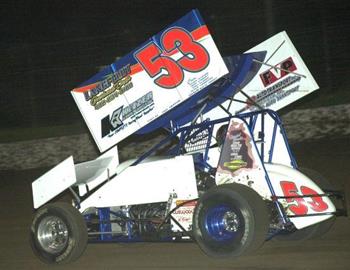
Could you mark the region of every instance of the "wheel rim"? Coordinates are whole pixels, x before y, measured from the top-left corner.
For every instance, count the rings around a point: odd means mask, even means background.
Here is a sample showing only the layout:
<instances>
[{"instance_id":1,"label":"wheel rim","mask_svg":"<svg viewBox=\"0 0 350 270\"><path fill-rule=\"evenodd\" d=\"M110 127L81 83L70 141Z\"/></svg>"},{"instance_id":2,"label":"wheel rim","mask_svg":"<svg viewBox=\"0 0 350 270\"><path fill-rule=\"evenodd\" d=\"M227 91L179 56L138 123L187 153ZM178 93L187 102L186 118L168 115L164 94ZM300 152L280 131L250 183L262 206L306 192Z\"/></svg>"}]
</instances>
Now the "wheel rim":
<instances>
[{"instance_id":1,"label":"wheel rim","mask_svg":"<svg viewBox=\"0 0 350 270\"><path fill-rule=\"evenodd\" d=\"M244 225L240 218L240 215L232 207L225 205L219 205L210 208L207 213L204 220L205 224L204 224L207 232L210 237L217 241L221 242L225 242L234 240L237 236L244 229Z\"/></svg>"},{"instance_id":2,"label":"wheel rim","mask_svg":"<svg viewBox=\"0 0 350 270\"><path fill-rule=\"evenodd\" d=\"M68 242L69 235L67 226L64 221L60 218L55 216L47 216L41 220L38 226L37 234L37 238L41 247L47 252L52 254L56 254L62 252L66 246Z\"/></svg>"}]
</instances>

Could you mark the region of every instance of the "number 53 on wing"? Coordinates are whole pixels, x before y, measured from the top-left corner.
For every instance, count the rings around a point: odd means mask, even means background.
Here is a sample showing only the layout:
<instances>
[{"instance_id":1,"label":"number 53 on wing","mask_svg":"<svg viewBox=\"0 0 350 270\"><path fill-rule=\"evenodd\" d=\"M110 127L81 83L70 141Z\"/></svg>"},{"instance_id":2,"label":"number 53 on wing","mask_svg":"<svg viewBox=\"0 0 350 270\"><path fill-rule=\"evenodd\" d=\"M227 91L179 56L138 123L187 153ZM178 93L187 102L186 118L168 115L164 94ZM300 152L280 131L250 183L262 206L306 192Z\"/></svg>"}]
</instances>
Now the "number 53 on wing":
<instances>
[{"instance_id":1,"label":"number 53 on wing","mask_svg":"<svg viewBox=\"0 0 350 270\"><path fill-rule=\"evenodd\" d=\"M156 35L149 39L130 53L112 64L71 92L100 150L104 151L136 131L158 118L196 93L226 74L228 71L206 25L197 10L193 10L186 15ZM118 111L118 126L107 123L110 118ZM152 96L152 100L144 98Z\"/></svg>"}]
</instances>

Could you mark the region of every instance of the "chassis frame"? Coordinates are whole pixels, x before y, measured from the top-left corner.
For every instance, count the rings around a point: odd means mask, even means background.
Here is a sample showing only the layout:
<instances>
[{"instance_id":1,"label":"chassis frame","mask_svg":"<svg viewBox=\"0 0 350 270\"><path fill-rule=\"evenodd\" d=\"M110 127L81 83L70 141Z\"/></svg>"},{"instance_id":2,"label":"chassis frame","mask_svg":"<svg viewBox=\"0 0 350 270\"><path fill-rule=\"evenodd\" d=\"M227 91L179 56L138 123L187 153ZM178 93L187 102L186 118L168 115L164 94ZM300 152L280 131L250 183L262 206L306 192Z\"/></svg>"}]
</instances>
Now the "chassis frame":
<instances>
[{"instance_id":1,"label":"chassis frame","mask_svg":"<svg viewBox=\"0 0 350 270\"><path fill-rule=\"evenodd\" d=\"M205 173L209 177L215 177L215 170L217 169L208 163L209 153L214 139L214 126L218 125L221 126L226 124L233 119L239 119L245 122L251 134L257 133L259 138L253 142L258 151L260 159L265 171L265 179L260 179L260 181L266 181L271 195L270 199L271 211L276 216L273 218L278 220L278 225L270 228L269 233L265 238L270 240L273 236L283 232L297 230L291 221L291 218L311 216L341 216L346 215L345 203L345 199L342 192L331 190L327 190L321 194L300 195L286 196L277 196L266 168L264 164L272 162L275 149L275 144L278 128L283 139L288 155L290 163L290 167L297 170L298 166L288 142L287 136L282 124L281 120L277 113L271 110L261 110L223 118L212 121L204 121L199 124L194 124L183 127L178 127L173 123L169 136L165 138L147 151L133 162L130 166L136 166L155 154L161 150L162 154L168 156L191 155L194 157L195 168L197 173ZM112 211L109 207L101 208L97 208L95 214L89 214L83 215L89 228L94 222L98 229L89 233L90 242L123 242L156 241L193 240L192 233L181 225L173 215L175 211L199 199L194 199L182 203L170 210L168 209L165 215L161 218L157 220L145 219L134 219L129 217L126 211ZM280 202L283 200L290 200L302 198L312 198L331 197L341 201L341 207L334 212L313 213L302 215L288 214ZM157 224L154 228L154 235L163 235L162 237L155 237L145 238L138 232L134 233L131 229L136 223L150 223ZM265 132L265 121L266 117L271 117L274 122L273 130L270 142L267 147ZM112 231L112 224L116 222L126 223L127 231L119 234ZM166 224L170 225L170 221L180 228L182 232L172 232L168 229L168 234L164 235L164 231L161 230ZM192 140L197 142L186 148L186 143ZM76 208L79 208L79 199L75 201ZM179 141L175 144L168 144L175 140ZM79 198L72 188L71 191L75 194L75 198ZM168 205L173 198L169 197ZM257 121L261 122L258 129ZM205 138L198 139L202 134ZM93 215L95 219L93 222Z\"/></svg>"}]
</instances>

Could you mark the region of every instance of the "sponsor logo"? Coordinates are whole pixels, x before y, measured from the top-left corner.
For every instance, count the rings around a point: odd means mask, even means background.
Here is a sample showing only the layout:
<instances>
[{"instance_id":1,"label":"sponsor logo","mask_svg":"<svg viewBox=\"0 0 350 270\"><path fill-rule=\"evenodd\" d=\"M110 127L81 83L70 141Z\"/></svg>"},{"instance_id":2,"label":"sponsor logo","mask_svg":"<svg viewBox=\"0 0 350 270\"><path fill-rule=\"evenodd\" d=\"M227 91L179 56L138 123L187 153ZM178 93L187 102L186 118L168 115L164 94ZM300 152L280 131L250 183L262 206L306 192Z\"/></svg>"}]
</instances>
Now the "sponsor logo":
<instances>
[{"instance_id":1,"label":"sponsor logo","mask_svg":"<svg viewBox=\"0 0 350 270\"><path fill-rule=\"evenodd\" d=\"M101 137L103 138L107 136L112 136L129 125L133 124L140 118L152 111L154 107L153 92L149 92L133 102L127 106L122 106L115 110L112 115L108 115L101 120Z\"/></svg>"},{"instance_id":2,"label":"sponsor logo","mask_svg":"<svg viewBox=\"0 0 350 270\"><path fill-rule=\"evenodd\" d=\"M207 141L209 133L208 129L204 130L200 132L199 132L196 130L192 131L191 134L192 132L191 136L195 135L195 137L192 137L188 142L188 144L195 144L199 142L206 141Z\"/></svg>"},{"instance_id":3,"label":"sponsor logo","mask_svg":"<svg viewBox=\"0 0 350 270\"><path fill-rule=\"evenodd\" d=\"M279 80L297 69L297 68L292 58L292 57L287 58L287 59L276 65L276 68L271 68L268 70L264 72L259 75L264 86L265 87L266 87Z\"/></svg>"},{"instance_id":4,"label":"sponsor logo","mask_svg":"<svg viewBox=\"0 0 350 270\"><path fill-rule=\"evenodd\" d=\"M173 214L178 215L192 215L193 213L193 208L188 208L190 209L180 209L176 210Z\"/></svg>"},{"instance_id":5,"label":"sponsor logo","mask_svg":"<svg viewBox=\"0 0 350 270\"><path fill-rule=\"evenodd\" d=\"M198 201L194 201L180 200L176 200L176 206L180 206L178 205L183 204L183 206L196 206L197 202Z\"/></svg>"},{"instance_id":6,"label":"sponsor logo","mask_svg":"<svg viewBox=\"0 0 350 270\"><path fill-rule=\"evenodd\" d=\"M108 135L112 132L115 131L123 126L122 115L123 106L121 106L113 112L111 116L107 116L101 120L101 134L102 138L103 138Z\"/></svg>"},{"instance_id":7,"label":"sponsor logo","mask_svg":"<svg viewBox=\"0 0 350 270\"><path fill-rule=\"evenodd\" d=\"M100 83L94 88L84 93L85 100L90 102L90 105L94 107L96 111L101 108L107 104L133 87L132 80L130 73L130 65L128 64L116 72L109 75Z\"/></svg>"},{"instance_id":8,"label":"sponsor logo","mask_svg":"<svg viewBox=\"0 0 350 270\"><path fill-rule=\"evenodd\" d=\"M243 168L247 166L247 162L244 161L240 159L236 159L238 160L232 160L228 162L224 162L224 167L234 172L235 171L241 168Z\"/></svg>"},{"instance_id":9,"label":"sponsor logo","mask_svg":"<svg viewBox=\"0 0 350 270\"><path fill-rule=\"evenodd\" d=\"M263 90L256 95L250 98L263 108L268 108L277 103L281 100L298 91L299 89L301 77L296 75L294 76L289 76L279 81L273 85ZM254 104L248 100L247 102L247 106L236 112L241 113L247 109L254 110Z\"/></svg>"},{"instance_id":10,"label":"sponsor logo","mask_svg":"<svg viewBox=\"0 0 350 270\"><path fill-rule=\"evenodd\" d=\"M222 150L221 155L218 166L218 172L235 176L239 174L241 170L246 170L253 169L257 167L252 148L251 139L250 135L246 132L243 123L231 122L228 132L226 136L224 145Z\"/></svg>"},{"instance_id":11,"label":"sponsor logo","mask_svg":"<svg viewBox=\"0 0 350 270\"><path fill-rule=\"evenodd\" d=\"M188 137L186 140L185 147L188 152L190 152L200 150L205 148L208 142L209 135L209 131L207 129L205 130L199 131L199 129L196 129L192 130L189 136L189 140Z\"/></svg>"},{"instance_id":12,"label":"sponsor logo","mask_svg":"<svg viewBox=\"0 0 350 270\"><path fill-rule=\"evenodd\" d=\"M188 201L186 204L186 200L177 200L176 202L176 206L183 204L183 205L173 212L173 217L185 228L190 229L192 224L192 219L195 207L197 203L197 201Z\"/></svg>"}]
</instances>

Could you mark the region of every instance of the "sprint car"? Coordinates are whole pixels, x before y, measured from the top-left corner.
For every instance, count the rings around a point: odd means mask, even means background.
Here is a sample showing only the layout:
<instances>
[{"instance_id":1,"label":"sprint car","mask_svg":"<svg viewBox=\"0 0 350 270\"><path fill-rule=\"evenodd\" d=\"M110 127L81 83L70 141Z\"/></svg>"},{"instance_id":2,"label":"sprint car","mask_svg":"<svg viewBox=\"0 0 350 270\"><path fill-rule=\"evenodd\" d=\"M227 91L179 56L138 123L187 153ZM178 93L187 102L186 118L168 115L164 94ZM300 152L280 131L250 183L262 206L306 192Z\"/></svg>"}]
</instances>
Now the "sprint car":
<instances>
[{"instance_id":1,"label":"sprint car","mask_svg":"<svg viewBox=\"0 0 350 270\"><path fill-rule=\"evenodd\" d=\"M288 143L287 136L276 110L305 95L318 87L284 32L241 55L224 59L220 57L198 12L194 10L167 29L71 92L102 154L95 160L74 164L73 157L69 157L32 183L34 215L30 229L30 244L38 258L48 264L62 264L76 260L82 255L88 242L195 241L206 254L213 257L233 258L253 252L266 241L273 238L283 240L306 239L324 234L333 224L335 216L345 214L342 193L333 190L330 184L314 171L298 167ZM144 134L165 127L169 135L139 157L119 163L117 143L133 133ZM68 189L72 195L72 203L56 202L55 197ZM240 96L245 99L245 104L236 98Z\"/></svg>"}]
</instances>

